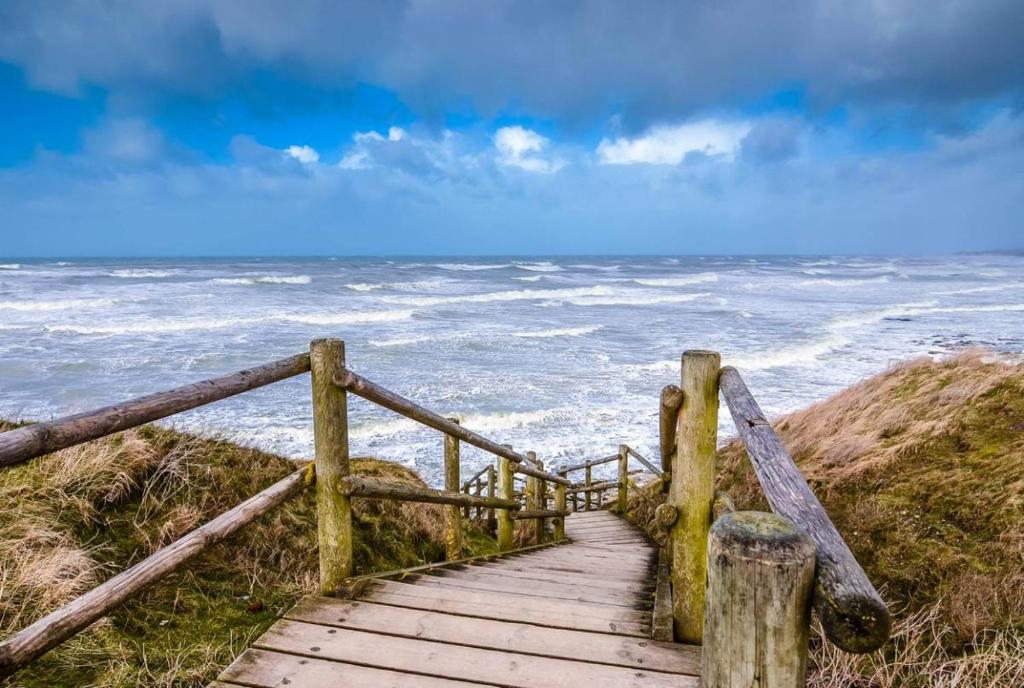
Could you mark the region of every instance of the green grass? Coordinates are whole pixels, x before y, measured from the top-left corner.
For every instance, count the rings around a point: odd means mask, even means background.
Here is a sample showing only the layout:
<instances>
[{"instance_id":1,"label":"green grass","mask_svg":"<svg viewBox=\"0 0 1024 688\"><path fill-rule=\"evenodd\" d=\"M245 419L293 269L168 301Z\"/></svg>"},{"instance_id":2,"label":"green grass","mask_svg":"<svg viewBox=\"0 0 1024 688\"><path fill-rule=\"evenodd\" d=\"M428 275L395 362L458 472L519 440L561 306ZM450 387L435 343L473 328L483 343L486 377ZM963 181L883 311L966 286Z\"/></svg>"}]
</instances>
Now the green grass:
<instances>
[{"instance_id":1,"label":"green grass","mask_svg":"<svg viewBox=\"0 0 1024 688\"><path fill-rule=\"evenodd\" d=\"M297 465L276 455L149 426L53 454L0 473L0 583L0 633L6 636L294 471ZM8 685L28 688L56 686L203 686L301 596L317 589L316 521L313 490L308 490L205 553L12 678ZM440 506L356 499L352 508L356 532L354 555L357 574L400 568L443 559L443 513ZM353 472L385 480L423 485L414 473L394 463L368 458L353 459ZM466 523L466 546L469 555L495 551L494 539Z\"/></svg>"}]
</instances>

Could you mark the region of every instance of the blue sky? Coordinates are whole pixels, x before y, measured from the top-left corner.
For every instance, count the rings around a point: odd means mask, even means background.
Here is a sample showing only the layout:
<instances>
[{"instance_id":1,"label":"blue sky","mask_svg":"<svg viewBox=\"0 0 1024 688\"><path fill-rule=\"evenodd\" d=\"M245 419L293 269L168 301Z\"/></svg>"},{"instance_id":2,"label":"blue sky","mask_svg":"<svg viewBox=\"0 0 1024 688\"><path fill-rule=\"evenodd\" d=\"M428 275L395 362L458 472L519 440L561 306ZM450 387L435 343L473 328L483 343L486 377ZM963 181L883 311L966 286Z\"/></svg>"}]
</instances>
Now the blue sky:
<instances>
[{"instance_id":1,"label":"blue sky","mask_svg":"<svg viewBox=\"0 0 1024 688\"><path fill-rule=\"evenodd\" d=\"M1022 248L1024 239L1024 4L1016 0L945 0L839 3L830 0L686 2L488 2L408 0L365 2L183 0L174 2L0 2L0 255L292 255L644 253L921 253Z\"/></svg>"}]
</instances>

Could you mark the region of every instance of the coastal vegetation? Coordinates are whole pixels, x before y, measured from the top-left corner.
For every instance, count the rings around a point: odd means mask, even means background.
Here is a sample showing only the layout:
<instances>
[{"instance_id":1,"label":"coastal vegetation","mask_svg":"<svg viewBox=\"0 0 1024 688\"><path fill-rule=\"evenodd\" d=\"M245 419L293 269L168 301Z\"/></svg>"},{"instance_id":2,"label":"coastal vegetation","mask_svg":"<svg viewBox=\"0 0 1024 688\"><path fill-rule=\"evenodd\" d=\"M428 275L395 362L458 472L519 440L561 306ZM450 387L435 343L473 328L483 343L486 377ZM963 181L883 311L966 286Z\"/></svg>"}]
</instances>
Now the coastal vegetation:
<instances>
[{"instance_id":1,"label":"coastal vegetation","mask_svg":"<svg viewBox=\"0 0 1024 688\"><path fill-rule=\"evenodd\" d=\"M6 506L0 514L0 637L22 627L294 471L294 463L280 456L154 426L146 426L61 451L0 473L0 498ZM301 596L317 590L316 516L313 490L307 490L224 543L215 547L13 677L10 685L28 688L57 685L202 687ZM443 506L355 498L355 564L358 572L380 571L444 559ZM424 486L414 472L391 462L368 458L353 458L353 473L392 482ZM496 550L492 537L469 525L464 544L470 555Z\"/></svg>"}]
</instances>

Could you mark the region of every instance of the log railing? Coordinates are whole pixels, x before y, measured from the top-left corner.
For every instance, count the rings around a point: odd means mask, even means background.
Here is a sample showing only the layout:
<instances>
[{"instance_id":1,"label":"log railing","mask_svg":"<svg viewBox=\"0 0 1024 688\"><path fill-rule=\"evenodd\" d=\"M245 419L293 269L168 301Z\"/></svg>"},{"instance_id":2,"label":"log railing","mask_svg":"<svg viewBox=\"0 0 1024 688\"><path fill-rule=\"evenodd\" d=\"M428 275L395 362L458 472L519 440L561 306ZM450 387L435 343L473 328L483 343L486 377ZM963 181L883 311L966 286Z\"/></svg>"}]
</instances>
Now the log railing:
<instances>
[{"instance_id":1,"label":"log railing","mask_svg":"<svg viewBox=\"0 0 1024 688\"><path fill-rule=\"evenodd\" d=\"M659 402L659 462L652 462L624 443L615 454L549 471L533 452L519 453L346 369L344 343L334 338L312 341L310 352L226 376L85 413L0 433L0 467L9 467L52 452L191 409L310 371L311 375L315 460L306 466L1 642L0 680L88 626L198 554L315 483L321 593L350 595L374 577L398 577L435 568L563 543L570 496L576 511L602 507L606 491L617 490L616 511L626 513L632 459L662 482L666 500L654 513L654 524L667 533L659 559L652 637L703 644L702 684L707 688L754 684L769 688L797 686L804 682L811 607L816 609L825 635L840 648L856 653L875 650L888 638L890 618L886 607L734 368L721 368L718 353L691 350L683 353L681 384L664 387ZM444 434L444 490L402 485L351 475L348 442L348 398L349 392ZM446 561L397 571L354 575L352 499L357 497L445 504ZM727 494L714 491L719 395L726 402L773 513L737 512ZM463 558L462 526L474 508L496 535L499 554ZM497 458L463 482L460 477L460 442L480 448ZM533 520L531 546L513 550L513 523ZM595 481L592 468L617 461L616 480ZM584 470L583 482L570 482L569 474Z\"/></svg>"},{"instance_id":2,"label":"log railing","mask_svg":"<svg viewBox=\"0 0 1024 688\"><path fill-rule=\"evenodd\" d=\"M465 428L346 369L343 343L333 338L312 341L309 352L239 372L91 411L0 433L0 468L8 468L56 451L151 422L304 373L311 372L315 460L261 492L0 642L0 680L10 675L84 629L211 546L223 540L315 483L321 591L326 594L346 594L360 579L353 576L353 528L350 499L357 497L432 503L447 505L446 561L469 561L462 557L460 508L488 509L490 514L499 514L499 555L519 552L512 547L512 520L532 520L537 523L537 543L525 549L560 544L563 540L567 479L544 471L541 462ZM445 488L441 490L390 483L349 474L347 399L348 391L444 433ZM459 445L461 440L498 456L498 468L489 466L475 476L488 474L489 494L459 492ZM555 508L533 502L524 503L513 490L513 471L537 482L532 495L546 494L546 484L555 486ZM554 537L546 536L545 523L553 522ZM377 576L397 575L402 572L386 572ZM502 488L495 495L496 481Z\"/></svg>"}]
</instances>

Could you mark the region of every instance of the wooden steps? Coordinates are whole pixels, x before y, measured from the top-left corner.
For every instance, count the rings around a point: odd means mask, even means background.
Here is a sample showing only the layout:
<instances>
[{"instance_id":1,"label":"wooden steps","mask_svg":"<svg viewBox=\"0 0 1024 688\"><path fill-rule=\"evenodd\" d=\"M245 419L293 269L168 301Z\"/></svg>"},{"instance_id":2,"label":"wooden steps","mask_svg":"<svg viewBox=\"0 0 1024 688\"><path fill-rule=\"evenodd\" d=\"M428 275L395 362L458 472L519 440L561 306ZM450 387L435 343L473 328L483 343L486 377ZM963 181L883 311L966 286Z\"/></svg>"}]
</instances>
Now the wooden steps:
<instances>
[{"instance_id":1,"label":"wooden steps","mask_svg":"<svg viewBox=\"0 0 1024 688\"><path fill-rule=\"evenodd\" d=\"M477 685L531 688L696 687L699 683L700 653L697 647L650 640L658 552L639 530L606 511L576 513L566 519L566 533L574 542L477 565L446 569L396 582L380 580L371 584L357 601L314 596L303 599L224 671L212 687L346 686L373 688L433 688Z\"/></svg>"}]
</instances>

